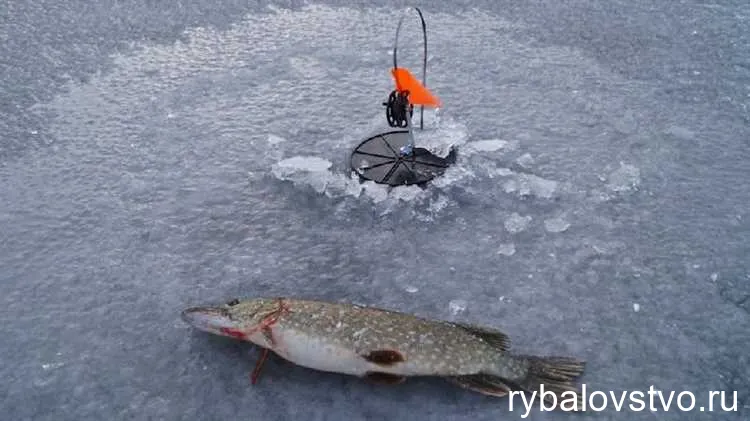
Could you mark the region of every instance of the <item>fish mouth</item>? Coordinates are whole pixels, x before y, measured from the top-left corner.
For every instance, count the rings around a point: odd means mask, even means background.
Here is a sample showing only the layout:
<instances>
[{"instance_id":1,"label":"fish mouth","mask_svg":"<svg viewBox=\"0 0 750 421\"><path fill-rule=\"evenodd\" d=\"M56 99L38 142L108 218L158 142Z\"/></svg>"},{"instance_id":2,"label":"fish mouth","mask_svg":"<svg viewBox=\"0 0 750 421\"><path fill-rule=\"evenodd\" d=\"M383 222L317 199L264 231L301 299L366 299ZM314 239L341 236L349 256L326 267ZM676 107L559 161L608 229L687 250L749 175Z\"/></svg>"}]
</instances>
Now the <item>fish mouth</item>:
<instances>
[{"instance_id":1,"label":"fish mouth","mask_svg":"<svg viewBox=\"0 0 750 421\"><path fill-rule=\"evenodd\" d=\"M227 310L220 307L213 307L201 306L188 308L181 312L181 319L193 327L200 330L212 333L219 333L223 329L230 329L236 326L235 322L231 318Z\"/></svg>"}]
</instances>

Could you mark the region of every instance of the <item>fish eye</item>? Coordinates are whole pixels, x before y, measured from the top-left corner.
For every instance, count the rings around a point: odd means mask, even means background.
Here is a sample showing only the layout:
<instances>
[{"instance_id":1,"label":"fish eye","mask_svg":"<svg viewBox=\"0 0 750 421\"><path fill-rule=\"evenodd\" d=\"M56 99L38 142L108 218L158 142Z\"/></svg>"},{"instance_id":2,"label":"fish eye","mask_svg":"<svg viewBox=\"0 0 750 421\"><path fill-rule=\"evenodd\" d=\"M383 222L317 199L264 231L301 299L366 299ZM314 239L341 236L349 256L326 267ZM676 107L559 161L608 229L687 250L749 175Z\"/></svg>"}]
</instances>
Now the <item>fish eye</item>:
<instances>
[{"instance_id":1,"label":"fish eye","mask_svg":"<svg viewBox=\"0 0 750 421\"><path fill-rule=\"evenodd\" d=\"M240 303L239 299L235 298L227 302L227 305L230 306L234 306Z\"/></svg>"}]
</instances>

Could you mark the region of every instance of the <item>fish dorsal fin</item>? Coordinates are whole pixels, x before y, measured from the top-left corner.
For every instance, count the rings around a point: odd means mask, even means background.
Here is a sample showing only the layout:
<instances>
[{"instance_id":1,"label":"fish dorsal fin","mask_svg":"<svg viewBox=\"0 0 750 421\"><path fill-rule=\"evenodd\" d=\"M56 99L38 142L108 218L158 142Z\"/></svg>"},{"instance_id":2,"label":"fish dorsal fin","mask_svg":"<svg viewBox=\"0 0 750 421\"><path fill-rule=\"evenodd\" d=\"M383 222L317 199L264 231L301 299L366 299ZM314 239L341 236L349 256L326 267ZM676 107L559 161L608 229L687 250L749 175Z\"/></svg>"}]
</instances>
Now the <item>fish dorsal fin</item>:
<instances>
[{"instance_id":1,"label":"fish dorsal fin","mask_svg":"<svg viewBox=\"0 0 750 421\"><path fill-rule=\"evenodd\" d=\"M498 330L466 323L460 323L454 322L453 324L464 329L473 335L483 340L492 346L502 351L508 351L511 344L510 338L504 333Z\"/></svg>"}]
</instances>

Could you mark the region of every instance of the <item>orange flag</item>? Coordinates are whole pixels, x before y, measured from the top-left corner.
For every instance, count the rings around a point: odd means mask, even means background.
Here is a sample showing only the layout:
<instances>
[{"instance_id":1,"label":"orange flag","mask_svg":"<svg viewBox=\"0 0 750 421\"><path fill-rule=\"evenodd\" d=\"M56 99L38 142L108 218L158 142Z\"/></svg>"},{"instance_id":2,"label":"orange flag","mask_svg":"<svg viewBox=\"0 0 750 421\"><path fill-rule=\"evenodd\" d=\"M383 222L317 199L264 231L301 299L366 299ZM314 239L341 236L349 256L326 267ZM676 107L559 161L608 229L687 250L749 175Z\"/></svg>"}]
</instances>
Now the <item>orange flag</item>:
<instances>
[{"instance_id":1,"label":"orange flag","mask_svg":"<svg viewBox=\"0 0 750 421\"><path fill-rule=\"evenodd\" d=\"M401 92L405 91L409 91L409 100L410 104L428 106L437 108L441 106L441 101L425 87L405 68L393 68L391 72L396 84L396 90Z\"/></svg>"}]
</instances>

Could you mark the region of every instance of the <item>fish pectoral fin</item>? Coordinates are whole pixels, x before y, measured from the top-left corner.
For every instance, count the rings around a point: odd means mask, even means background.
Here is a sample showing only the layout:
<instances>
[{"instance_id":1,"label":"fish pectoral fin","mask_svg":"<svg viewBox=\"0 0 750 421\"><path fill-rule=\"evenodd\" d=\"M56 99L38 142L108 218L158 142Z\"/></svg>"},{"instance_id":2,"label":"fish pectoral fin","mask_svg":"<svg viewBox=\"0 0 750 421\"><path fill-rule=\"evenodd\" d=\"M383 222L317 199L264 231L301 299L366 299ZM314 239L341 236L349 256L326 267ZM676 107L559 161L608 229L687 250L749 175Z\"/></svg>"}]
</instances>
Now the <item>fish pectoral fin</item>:
<instances>
[{"instance_id":1,"label":"fish pectoral fin","mask_svg":"<svg viewBox=\"0 0 750 421\"><path fill-rule=\"evenodd\" d=\"M481 374L477 374L473 375L453 376L444 377L446 380L463 388L481 393L485 395L499 397L503 397L507 395L510 389L507 385L503 383L503 379L489 375Z\"/></svg>"},{"instance_id":2,"label":"fish pectoral fin","mask_svg":"<svg viewBox=\"0 0 750 421\"><path fill-rule=\"evenodd\" d=\"M406 377L398 375L380 372L367 372L364 377L364 378L373 383L377 384L390 385L394 385L402 383L406 380Z\"/></svg>"},{"instance_id":3,"label":"fish pectoral fin","mask_svg":"<svg viewBox=\"0 0 750 421\"><path fill-rule=\"evenodd\" d=\"M397 363L405 361L404 355L399 352L395 350L372 350L361 355L364 359L371 363L383 366L391 366Z\"/></svg>"},{"instance_id":4,"label":"fish pectoral fin","mask_svg":"<svg viewBox=\"0 0 750 421\"><path fill-rule=\"evenodd\" d=\"M266 348L261 349L261 354L256 362L255 367L251 375L251 381L252 385L257 384L259 376L270 351Z\"/></svg>"},{"instance_id":5,"label":"fish pectoral fin","mask_svg":"<svg viewBox=\"0 0 750 421\"><path fill-rule=\"evenodd\" d=\"M453 324L464 329L473 335L480 338L492 346L499 349L499 350L506 351L510 348L511 342L510 338L504 333L495 329L464 323L460 323L454 322Z\"/></svg>"}]
</instances>

